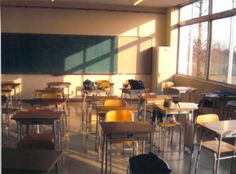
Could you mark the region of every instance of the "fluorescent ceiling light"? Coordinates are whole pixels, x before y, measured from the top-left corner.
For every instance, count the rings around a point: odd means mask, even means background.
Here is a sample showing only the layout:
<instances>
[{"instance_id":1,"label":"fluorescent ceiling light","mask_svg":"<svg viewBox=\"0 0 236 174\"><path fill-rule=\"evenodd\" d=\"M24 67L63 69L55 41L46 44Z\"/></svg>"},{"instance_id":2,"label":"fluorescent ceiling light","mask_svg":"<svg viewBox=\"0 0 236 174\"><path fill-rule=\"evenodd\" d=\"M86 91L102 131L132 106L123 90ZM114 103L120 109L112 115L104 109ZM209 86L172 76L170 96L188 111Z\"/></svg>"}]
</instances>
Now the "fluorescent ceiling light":
<instances>
[{"instance_id":1,"label":"fluorescent ceiling light","mask_svg":"<svg viewBox=\"0 0 236 174\"><path fill-rule=\"evenodd\" d=\"M142 0L133 0L133 5L135 6L141 3L142 2L144 1Z\"/></svg>"}]
</instances>

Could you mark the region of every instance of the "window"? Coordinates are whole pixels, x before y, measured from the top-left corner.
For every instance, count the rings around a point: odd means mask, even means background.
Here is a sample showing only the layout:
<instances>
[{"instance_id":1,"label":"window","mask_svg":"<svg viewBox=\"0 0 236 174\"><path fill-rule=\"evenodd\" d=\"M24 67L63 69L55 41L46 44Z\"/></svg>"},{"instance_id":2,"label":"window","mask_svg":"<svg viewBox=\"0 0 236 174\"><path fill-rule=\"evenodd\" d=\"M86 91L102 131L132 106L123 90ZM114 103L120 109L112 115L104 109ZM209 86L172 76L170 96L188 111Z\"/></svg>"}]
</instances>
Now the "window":
<instances>
[{"instance_id":1,"label":"window","mask_svg":"<svg viewBox=\"0 0 236 174\"><path fill-rule=\"evenodd\" d=\"M217 13L233 9L234 7L235 9L235 4L236 0L213 0L212 5L212 11L213 13Z\"/></svg>"},{"instance_id":2,"label":"window","mask_svg":"<svg viewBox=\"0 0 236 174\"><path fill-rule=\"evenodd\" d=\"M202 22L204 23L200 23L182 27L180 29L180 37L179 56L178 73L193 76L199 78L205 78L206 76L207 55L207 36L208 26L207 22Z\"/></svg>"},{"instance_id":3,"label":"window","mask_svg":"<svg viewBox=\"0 0 236 174\"><path fill-rule=\"evenodd\" d=\"M199 1L189 5L185 6L184 7L180 9L180 21L190 20L191 19L203 16L208 15L209 10L208 9L209 5L207 4L209 4L209 0L201 0L203 1Z\"/></svg>"},{"instance_id":4,"label":"window","mask_svg":"<svg viewBox=\"0 0 236 174\"><path fill-rule=\"evenodd\" d=\"M236 85L236 48L235 50L236 44L236 16L233 17L225 18L217 20L212 21L212 42L211 47L210 64L210 68L209 79L212 80L223 82Z\"/></svg>"},{"instance_id":5,"label":"window","mask_svg":"<svg viewBox=\"0 0 236 174\"><path fill-rule=\"evenodd\" d=\"M228 69L229 59L230 39L230 22L231 22L230 18L215 20L212 23L212 38L211 45L210 64L210 68L209 79L221 82L227 82Z\"/></svg>"},{"instance_id":6,"label":"window","mask_svg":"<svg viewBox=\"0 0 236 174\"><path fill-rule=\"evenodd\" d=\"M178 73L181 74L203 79L226 83L236 85L236 15L235 17L236 0L199 0L180 8L180 21L178 65ZM212 6L212 14L208 9ZM219 15L212 15L215 13L219 13ZM201 16L206 16L208 17L201 18Z\"/></svg>"}]
</instances>

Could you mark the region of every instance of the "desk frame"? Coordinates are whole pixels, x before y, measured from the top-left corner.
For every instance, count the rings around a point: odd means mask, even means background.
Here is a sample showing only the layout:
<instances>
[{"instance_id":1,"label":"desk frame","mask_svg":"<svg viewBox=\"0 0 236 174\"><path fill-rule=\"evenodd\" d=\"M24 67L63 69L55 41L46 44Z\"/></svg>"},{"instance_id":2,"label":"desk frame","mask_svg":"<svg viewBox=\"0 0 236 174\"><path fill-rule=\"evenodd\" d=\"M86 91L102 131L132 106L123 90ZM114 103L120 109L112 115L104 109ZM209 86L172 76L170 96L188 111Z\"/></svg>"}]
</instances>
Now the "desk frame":
<instances>
[{"instance_id":1,"label":"desk frame","mask_svg":"<svg viewBox=\"0 0 236 174\"><path fill-rule=\"evenodd\" d=\"M236 140L236 120L224 120L226 121L221 121L210 123L202 124L198 124L196 125L202 128L206 131L210 131L211 133L215 134L218 140L219 140L218 149L217 157L216 170L216 174L218 174L219 170L221 155L220 151L221 147L221 143L223 138L235 138ZM200 145L198 151L200 150L201 146L201 145L203 134L202 134L200 138ZM235 151L233 157L236 157ZM236 147L236 144L235 145Z\"/></svg>"},{"instance_id":2,"label":"desk frame","mask_svg":"<svg viewBox=\"0 0 236 174\"><path fill-rule=\"evenodd\" d=\"M121 138L123 139L125 138L130 139L130 138L139 140L140 138L144 138L144 135L150 134L150 152L152 149L152 134L155 130L153 126L149 123L151 122L143 121L140 121L136 122L105 122L101 123L101 125L103 133L102 154L101 169L101 174L103 174L104 168L104 161L105 163L105 174L107 174L107 170L108 158L107 159L108 143L109 139L117 139Z\"/></svg>"}]
</instances>

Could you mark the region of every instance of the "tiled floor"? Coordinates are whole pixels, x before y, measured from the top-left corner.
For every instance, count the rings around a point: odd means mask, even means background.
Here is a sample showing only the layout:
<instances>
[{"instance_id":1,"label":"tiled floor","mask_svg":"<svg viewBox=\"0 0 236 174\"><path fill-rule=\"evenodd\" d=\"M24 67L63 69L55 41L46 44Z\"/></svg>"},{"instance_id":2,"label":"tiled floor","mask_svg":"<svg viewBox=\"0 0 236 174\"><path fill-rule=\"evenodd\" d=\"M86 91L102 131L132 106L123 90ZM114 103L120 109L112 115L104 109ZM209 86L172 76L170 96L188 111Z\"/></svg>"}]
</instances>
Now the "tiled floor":
<instances>
[{"instance_id":1,"label":"tiled floor","mask_svg":"<svg viewBox=\"0 0 236 174\"><path fill-rule=\"evenodd\" d=\"M101 160L98 156L98 154L95 150L95 121L93 118L91 126L90 124L88 134L86 134L84 124L82 121L82 114L81 110L82 106L80 102L73 102L68 104L70 111L69 123L70 125L69 131L65 139L65 143L64 144L65 148L64 155L64 166L61 173L64 174L99 174L100 172ZM156 148L153 148L153 152L165 159L170 166L173 174L188 174L190 154L186 152L178 153L178 136L176 131L174 137L174 141L172 145L166 142L166 154L158 153ZM119 174L123 174L127 173L128 161L130 156L129 152L122 153L122 149L120 147L114 148L112 167L113 173ZM212 169L214 156L210 153L205 150L202 151L198 173L205 174L212 174ZM15 146L16 142L15 132L15 125L14 121L10 121L12 122L11 127L10 134L6 142L6 138L3 133L3 137L4 146ZM230 168L231 160L223 160L221 163L221 169L220 173L225 174L230 172ZM158 138L156 138L155 145L158 145ZM235 160L233 165L236 165L236 160Z\"/></svg>"}]
</instances>

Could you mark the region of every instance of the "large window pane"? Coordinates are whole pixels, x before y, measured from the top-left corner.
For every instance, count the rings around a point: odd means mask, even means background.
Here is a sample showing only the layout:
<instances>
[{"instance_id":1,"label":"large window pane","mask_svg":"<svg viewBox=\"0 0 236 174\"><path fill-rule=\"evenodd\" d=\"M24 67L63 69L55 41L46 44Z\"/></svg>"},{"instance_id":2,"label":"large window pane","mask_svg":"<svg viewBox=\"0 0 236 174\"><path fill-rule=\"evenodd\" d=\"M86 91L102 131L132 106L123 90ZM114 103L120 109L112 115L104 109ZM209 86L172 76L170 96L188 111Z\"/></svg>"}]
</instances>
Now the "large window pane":
<instances>
[{"instance_id":1,"label":"large window pane","mask_svg":"<svg viewBox=\"0 0 236 174\"><path fill-rule=\"evenodd\" d=\"M232 66L232 84L236 85L236 16L234 16L232 25L233 29L232 35L234 35L230 38L234 39L233 42L233 48L232 46L233 52L232 50L233 54L233 58L232 63L233 61Z\"/></svg>"},{"instance_id":2,"label":"large window pane","mask_svg":"<svg viewBox=\"0 0 236 174\"><path fill-rule=\"evenodd\" d=\"M207 22L203 22L205 23L200 23L188 26L182 27L181 26L180 35L180 43L179 56L178 73L182 74L189 75L199 78L205 78L206 74L207 53L207 35L208 27Z\"/></svg>"},{"instance_id":3,"label":"large window pane","mask_svg":"<svg viewBox=\"0 0 236 174\"><path fill-rule=\"evenodd\" d=\"M200 1L193 3L193 18L195 18L203 16L208 15L209 9L208 11L209 7L209 0L200 0Z\"/></svg>"},{"instance_id":4,"label":"large window pane","mask_svg":"<svg viewBox=\"0 0 236 174\"><path fill-rule=\"evenodd\" d=\"M206 75L207 54L207 41L208 27L207 22L203 22L205 23L194 24L192 28L193 37L192 54L192 76L200 78L204 78Z\"/></svg>"},{"instance_id":5,"label":"large window pane","mask_svg":"<svg viewBox=\"0 0 236 174\"><path fill-rule=\"evenodd\" d=\"M234 7L235 9L235 0L213 0L212 8L212 12L215 13L221 12L233 9Z\"/></svg>"},{"instance_id":6,"label":"large window pane","mask_svg":"<svg viewBox=\"0 0 236 174\"><path fill-rule=\"evenodd\" d=\"M192 18L192 4L188 5L187 5L181 8L180 11L180 21L183 21L188 20Z\"/></svg>"},{"instance_id":7,"label":"large window pane","mask_svg":"<svg viewBox=\"0 0 236 174\"><path fill-rule=\"evenodd\" d=\"M183 21L188 20L202 16L208 15L209 9L208 11L209 4L209 0L202 0L198 1L192 4L185 6L180 9L180 21Z\"/></svg>"},{"instance_id":8,"label":"large window pane","mask_svg":"<svg viewBox=\"0 0 236 174\"><path fill-rule=\"evenodd\" d=\"M229 60L230 39L231 18L223 18L225 19L215 20L212 23L212 38L211 47L210 64L210 68L209 79L221 82L223 82L227 83L228 68Z\"/></svg>"},{"instance_id":9,"label":"large window pane","mask_svg":"<svg viewBox=\"0 0 236 174\"><path fill-rule=\"evenodd\" d=\"M188 62L189 52L189 48L191 40L191 26L180 27L180 34L179 51L179 56L178 69L178 73L186 75L188 75Z\"/></svg>"}]
</instances>

